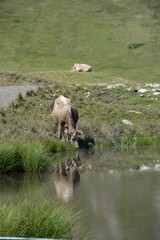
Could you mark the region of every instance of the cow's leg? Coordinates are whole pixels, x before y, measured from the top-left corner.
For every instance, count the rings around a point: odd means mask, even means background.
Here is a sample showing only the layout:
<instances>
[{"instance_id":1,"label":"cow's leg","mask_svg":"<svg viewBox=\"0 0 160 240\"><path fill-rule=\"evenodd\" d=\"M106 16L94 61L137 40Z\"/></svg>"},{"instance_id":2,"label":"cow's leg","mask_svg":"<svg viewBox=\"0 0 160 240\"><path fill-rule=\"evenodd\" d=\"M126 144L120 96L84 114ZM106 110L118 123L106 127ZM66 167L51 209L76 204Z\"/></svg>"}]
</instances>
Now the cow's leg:
<instances>
[{"instance_id":1,"label":"cow's leg","mask_svg":"<svg viewBox=\"0 0 160 240\"><path fill-rule=\"evenodd\" d=\"M65 140L64 137L65 126L62 126L62 140L64 141Z\"/></svg>"},{"instance_id":2,"label":"cow's leg","mask_svg":"<svg viewBox=\"0 0 160 240\"><path fill-rule=\"evenodd\" d=\"M59 174L62 175L62 163L59 163Z\"/></svg>"},{"instance_id":3,"label":"cow's leg","mask_svg":"<svg viewBox=\"0 0 160 240\"><path fill-rule=\"evenodd\" d=\"M67 132L67 143L69 143L69 134Z\"/></svg>"},{"instance_id":4,"label":"cow's leg","mask_svg":"<svg viewBox=\"0 0 160 240\"><path fill-rule=\"evenodd\" d=\"M68 144L71 144L71 134L69 133L67 133L67 140Z\"/></svg>"},{"instance_id":5,"label":"cow's leg","mask_svg":"<svg viewBox=\"0 0 160 240\"><path fill-rule=\"evenodd\" d=\"M62 128L61 124L58 124L58 137L60 141L62 138Z\"/></svg>"}]
</instances>

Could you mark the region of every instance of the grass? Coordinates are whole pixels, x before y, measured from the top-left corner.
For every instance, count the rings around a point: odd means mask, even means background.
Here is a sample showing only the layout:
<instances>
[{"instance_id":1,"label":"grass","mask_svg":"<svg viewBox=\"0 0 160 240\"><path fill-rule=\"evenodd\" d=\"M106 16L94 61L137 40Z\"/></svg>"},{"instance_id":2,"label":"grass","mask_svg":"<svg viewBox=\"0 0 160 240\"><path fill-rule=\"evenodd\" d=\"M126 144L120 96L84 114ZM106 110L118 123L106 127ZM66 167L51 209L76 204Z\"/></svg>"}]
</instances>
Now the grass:
<instances>
[{"instance_id":1,"label":"grass","mask_svg":"<svg viewBox=\"0 0 160 240\"><path fill-rule=\"evenodd\" d=\"M159 103L160 99L159 95L155 96L154 95L151 87L147 87L143 85L132 85L127 83L124 87L118 87L109 89L107 86L93 85L79 85L73 84L67 85L47 83L42 81L39 90L34 94L30 93L23 99L20 98L8 108L0 111L0 142L18 139L22 141L27 140L32 142L44 140L44 145L53 152L56 151L69 150L70 146L56 140L57 136L57 128L54 124L51 115L53 103L56 98L61 94L70 97L78 109L79 117L77 128L83 130L84 133L81 138L81 146L91 147L95 144L106 146L132 146L154 144L159 143L160 130L159 125L160 127L159 115L160 117ZM134 90L141 87L146 88L150 91L145 93L142 95ZM126 119L132 123L132 125L125 125L122 120ZM89 96L87 97L88 92L89 92Z\"/></svg>"},{"instance_id":2,"label":"grass","mask_svg":"<svg viewBox=\"0 0 160 240\"><path fill-rule=\"evenodd\" d=\"M54 140L56 139L52 139L46 138L48 139L44 139L43 138L42 143L47 152L53 153L57 152L70 151L74 151L75 149L76 148L72 145L69 145L65 143L67 142L60 141Z\"/></svg>"},{"instance_id":3,"label":"grass","mask_svg":"<svg viewBox=\"0 0 160 240\"><path fill-rule=\"evenodd\" d=\"M158 30L159 26L159 1L155 0L147 1L138 0L134 1L129 0L119 1L103 0L97 1L82 1L74 2L61 0L57 2L51 0L34 2L22 0L23 1L0 1L0 19L1 33L0 42L1 46L0 53L1 62L0 69L5 71L0 73L0 85L36 84L40 87L37 93L28 92L26 98L19 97L9 108L0 110L0 142L18 139L24 141L28 140L32 142L36 140L57 138L57 129L54 125L50 115L55 98L62 94L71 98L77 107L79 112L78 128L84 131L81 143L87 147L93 147L94 143L98 146L117 146L126 147L130 146L155 144L159 143L160 127L159 95L154 96L151 90L142 96L134 91L139 88L145 87L145 83L154 83L159 82L159 42L160 34ZM93 66L93 72L86 74L69 72L75 62L85 62ZM66 146L55 142L51 144L46 141L45 145L49 150L52 145L53 151L65 150ZM126 86L108 90L107 86L93 85L102 83L109 84L122 83ZM133 125L129 126L122 123L123 118L131 121ZM140 47L129 48L131 45ZM38 154L34 151L31 147L33 154ZM29 155L28 150L24 153ZM130 91L126 90L131 87Z\"/></svg>"},{"instance_id":4,"label":"grass","mask_svg":"<svg viewBox=\"0 0 160 240\"><path fill-rule=\"evenodd\" d=\"M18 148L20 148L20 152L25 171L28 172L34 171L36 172L41 171L48 167L49 163L49 162L47 159L47 158L44 147L40 142L34 142L32 143L26 143L22 145L23 146Z\"/></svg>"},{"instance_id":5,"label":"grass","mask_svg":"<svg viewBox=\"0 0 160 240\"><path fill-rule=\"evenodd\" d=\"M159 81L159 69L158 60L160 56L159 41L160 34L158 30L159 26L159 0L144 1L138 0L134 1L128 0L115 2L110 0L91 1L84 1L82 0L77 2L61 0L55 3L51 0L34 2L30 0L16 1L0 1L0 26L1 32L0 43L1 47L0 52L0 69L9 71L34 72L39 72L62 71L70 70L75 62L82 62L90 64L93 68L93 72L102 72L113 77L121 77L139 82L149 81L154 82ZM141 47L133 49L127 48L131 44L143 44Z\"/></svg>"},{"instance_id":6,"label":"grass","mask_svg":"<svg viewBox=\"0 0 160 240\"><path fill-rule=\"evenodd\" d=\"M69 147L66 143L63 143L59 141L48 139L47 140L31 142L19 143L21 142L10 143L12 142L4 143L0 144L0 172L2 173L15 172L26 172L31 173L31 172L35 173L47 171L48 169L52 167L52 164L51 153L53 153L61 151L65 151L69 150L73 152L74 148L73 146Z\"/></svg>"},{"instance_id":7,"label":"grass","mask_svg":"<svg viewBox=\"0 0 160 240\"><path fill-rule=\"evenodd\" d=\"M67 239L73 239L73 237L78 231L77 223L80 217L80 213L75 213L72 208L65 205L59 204L58 203L41 201L42 202L37 202L33 203L29 202L19 202L16 204L4 205L6 204L0 205L0 214L1 218L0 225L0 235L3 236L15 237L34 238L44 238Z\"/></svg>"},{"instance_id":8,"label":"grass","mask_svg":"<svg viewBox=\"0 0 160 240\"><path fill-rule=\"evenodd\" d=\"M151 135L146 133L140 134L136 133L128 132L128 134L125 134L121 136L118 136L118 138L113 144L113 141L114 140L110 139L99 141L97 141L97 143L95 147L97 149L104 149L108 148L113 147L114 144L115 147L119 147L122 149L127 149L131 147L136 148L134 147L144 146L148 146L159 145L160 143L160 135L156 136L151 136ZM91 147L93 147L92 145Z\"/></svg>"},{"instance_id":9,"label":"grass","mask_svg":"<svg viewBox=\"0 0 160 240\"><path fill-rule=\"evenodd\" d=\"M21 154L20 154L15 145L11 144L1 144L0 147L0 172L1 172L18 171L23 169L22 164Z\"/></svg>"}]
</instances>

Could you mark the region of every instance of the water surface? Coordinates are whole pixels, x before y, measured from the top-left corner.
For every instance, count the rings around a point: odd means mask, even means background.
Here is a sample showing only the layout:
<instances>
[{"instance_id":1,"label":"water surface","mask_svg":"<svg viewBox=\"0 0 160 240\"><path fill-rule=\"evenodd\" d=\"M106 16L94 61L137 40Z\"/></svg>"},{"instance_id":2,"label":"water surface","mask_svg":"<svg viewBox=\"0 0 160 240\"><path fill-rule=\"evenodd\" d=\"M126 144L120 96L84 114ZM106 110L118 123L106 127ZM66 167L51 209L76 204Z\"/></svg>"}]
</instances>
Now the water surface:
<instances>
[{"instance_id":1,"label":"water surface","mask_svg":"<svg viewBox=\"0 0 160 240\"><path fill-rule=\"evenodd\" d=\"M54 158L63 160L62 164L56 164L54 173L37 176L16 174L15 176L9 175L4 175L0 177L0 202L7 203L15 201L18 199L35 201L38 199L50 199L59 201L68 202L75 205L77 210L82 210L84 213L84 225L87 229L87 233L90 239L122 240L146 239L159 239L160 219L160 173L159 169L160 153L159 148L141 148L133 151L118 151L114 149L106 151L95 151L79 152L79 154L61 154L55 156ZM73 160L77 163L78 167L73 165Z\"/></svg>"}]
</instances>

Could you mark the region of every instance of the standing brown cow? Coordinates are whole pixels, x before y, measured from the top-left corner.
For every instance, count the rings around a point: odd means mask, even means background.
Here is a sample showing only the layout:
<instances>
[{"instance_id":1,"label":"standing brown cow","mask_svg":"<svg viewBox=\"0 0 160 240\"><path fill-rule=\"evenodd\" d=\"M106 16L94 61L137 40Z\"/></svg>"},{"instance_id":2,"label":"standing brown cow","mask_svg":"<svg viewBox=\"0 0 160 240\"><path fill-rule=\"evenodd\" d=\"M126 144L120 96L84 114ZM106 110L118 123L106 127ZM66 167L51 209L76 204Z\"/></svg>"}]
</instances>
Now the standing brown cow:
<instances>
[{"instance_id":1,"label":"standing brown cow","mask_svg":"<svg viewBox=\"0 0 160 240\"><path fill-rule=\"evenodd\" d=\"M77 109L73 106L70 99L65 97L61 95L60 97L59 97L55 100L52 115L54 123L58 126L58 138L61 139L59 140L64 139L64 133L66 128L67 130L67 139L69 143L73 143L77 148L78 146L78 136L83 132L81 131L76 130L76 125L78 121L78 113Z\"/></svg>"}]
</instances>

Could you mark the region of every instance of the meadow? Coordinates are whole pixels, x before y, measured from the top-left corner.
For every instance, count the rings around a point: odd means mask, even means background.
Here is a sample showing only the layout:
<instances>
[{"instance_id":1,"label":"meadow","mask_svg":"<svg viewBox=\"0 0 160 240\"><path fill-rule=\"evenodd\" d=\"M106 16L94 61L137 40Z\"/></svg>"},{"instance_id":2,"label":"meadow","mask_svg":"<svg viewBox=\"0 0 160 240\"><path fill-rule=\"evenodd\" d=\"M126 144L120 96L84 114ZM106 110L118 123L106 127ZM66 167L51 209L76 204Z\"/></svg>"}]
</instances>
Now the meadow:
<instances>
[{"instance_id":1,"label":"meadow","mask_svg":"<svg viewBox=\"0 0 160 240\"><path fill-rule=\"evenodd\" d=\"M160 72L159 67L160 52L159 45L160 36L159 27L160 19L159 12L160 6L158 0L144 1L140 0L132 1L121 1L101 0L97 2L92 0L87 2L83 0L77 2L61 0L57 2L49 0L45 1L40 0L36 2L24 0L20 1L16 0L11 2L5 1L0 2L0 26L1 31L0 40L1 47L0 52L0 67L1 71L0 78L0 86L30 84L34 84L39 86L37 93L31 92L24 99L19 96L18 102L13 102L9 108L0 110L0 142L7 141L14 139L28 139L32 141L43 138L56 138L57 130L53 123L50 115L55 98L61 94L72 99L79 111L80 119L77 127L85 131L81 142L83 147L92 147L96 142L96 146L126 146L147 145L159 142L159 95L154 95L152 88L147 88L148 92L141 94L137 93L138 89L146 88L145 83L159 83ZM82 62L90 64L94 72L87 74L76 74L69 71L75 62ZM109 88L103 84L122 84L126 87ZM121 122L126 119L133 124L127 126Z\"/></svg>"},{"instance_id":2,"label":"meadow","mask_svg":"<svg viewBox=\"0 0 160 240\"><path fill-rule=\"evenodd\" d=\"M0 46L0 69L7 71L16 71L26 73L33 71L35 73L43 71L69 71L75 62L81 62L87 63L91 65L94 72L103 73L112 77L118 76L137 82L151 81L152 82L159 81L159 63L160 55L159 42L160 38L159 25L159 12L160 6L158 0L145 1L141 0L132 1L132 0L119 1L105 0L96 1L92 0L88 1L81 0L76 2L71 0L67 1L63 0L58 1L46 0L48 1L40 0L35 2L22 0L6 1L0 1Z\"/></svg>"},{"instance_id":3,"label":"meadow","mask_svg":"<svg viewBox=\"0 0 160 240\"><path fill-rule=\"evenodd\" d=\"M8 109L0 109L0 142L19 138L33 140L44 138L57 138L57 130L53 123L50 115L55 98L61 94L72 99L79 111L80 119L77 127L85 131L81 142L83 147L92 147L96 142L96 146L130 146L154 144L159 142L159 95L154 95L151 87L144 95L136 92L139 88L146 88L145 83L159 83L160 74L159 67L160 52L159 45L160 36L159 27L159 4L158 0L144 1L140 0L130 1L85 1L81 0L77 2L61 0L57 2L49 0L45 1L40 0L36 2L15 0L11 2L5 1L0 2L0 26L1 31L0 40L1 47L0 52L0 67L1 71L0 78L0 86L30 84L39 85L38 93L31 92L24 99L19 96L18 102L13 102ZM94 72L87 74L76 74L69 71L75 62L82 62L90 64ZM108 89L103 84L122 84L126 86ZM121 122L126 119L133 124L126 126Z\"/></svg>"},{"instance_id":4,"label":"meadow","mask_svg":"<svg viewBox=\"0 0 160 240\"><path fill-rule=\"evenodd\" d=\"M160 111L159 107L160 95L154 95L153 87L137 84L121 79L120 85L118 87L115 80L110 81L111 85L106 81L102 85L95 82L91 84L89 79L96 77L95 73L87 74L74 74L75 83L67 83L71 78L66 77L66 85L51 79L45 80L38 78L30 78L30 82L38 84L39 88L37 92L32 91L28 92L24 98L21 96L6 109L1 109L0 114L0 141L2 142L11 140L32 141L47 139L57 139L57 128L54 124L51 115L54 100L60 95L69 96L73 101L79 112L79 120L77 128L83 130L84 134L81 136L80 145L82 148L87 147L104 148L114 146L125 148L130 146L158 144L160 140L160 123L159 121ZM147 91L142 94L137 90L145 87ZM26 80L20 76L18 82L22 78L24 83ZM81 83L80 78L84 79L85 83ZM125 120L129 121L128 125L123 122ZM13 80L12 84L17 84L17 82ZM68 73L68 75L73 76L73 73ZM59 79L63 76L64 72L61 77L59 73ZM12 81L8 77L8 81ZM27 79L25 83L29 83Z\"/></svg>"}]
</instances>

